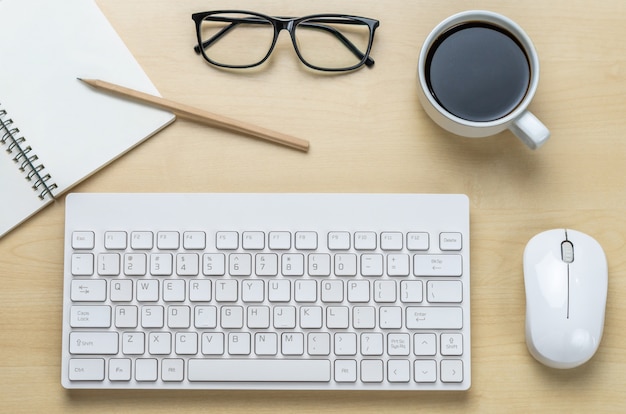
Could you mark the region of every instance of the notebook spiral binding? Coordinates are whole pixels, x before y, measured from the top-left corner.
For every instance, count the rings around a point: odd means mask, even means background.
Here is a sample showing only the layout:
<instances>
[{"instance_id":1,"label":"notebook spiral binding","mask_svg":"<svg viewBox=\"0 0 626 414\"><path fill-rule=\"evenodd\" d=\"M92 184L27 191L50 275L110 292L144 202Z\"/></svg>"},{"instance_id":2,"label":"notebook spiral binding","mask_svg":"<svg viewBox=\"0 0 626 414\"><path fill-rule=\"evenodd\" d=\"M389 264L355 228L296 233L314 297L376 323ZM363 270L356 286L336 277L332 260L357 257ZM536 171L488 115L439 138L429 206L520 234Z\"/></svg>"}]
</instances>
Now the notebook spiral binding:
<instances>
[{"instance_id":1,"label":"notebook spiral binding","mask_svg":"<svg viewBox=\"0 0 626 414\"><path fill-rule=\"evenodd\" d=\"M58 187L55 183L50 182L51 176L45 172L45 167L42 163L38 162L38 156L33 153L33 149L27 145L26 139L21 135L19 129L13 125L13 120L8 117L7 110L0 108L0 144L6 147L6 152L11 155L13 160L18 166L19 170L25 174L25 179L32 183L33 190L38 191L39 198L43 200L47 197L54 199L54 195L52 191Z\"/></svg>"}]
</instances>

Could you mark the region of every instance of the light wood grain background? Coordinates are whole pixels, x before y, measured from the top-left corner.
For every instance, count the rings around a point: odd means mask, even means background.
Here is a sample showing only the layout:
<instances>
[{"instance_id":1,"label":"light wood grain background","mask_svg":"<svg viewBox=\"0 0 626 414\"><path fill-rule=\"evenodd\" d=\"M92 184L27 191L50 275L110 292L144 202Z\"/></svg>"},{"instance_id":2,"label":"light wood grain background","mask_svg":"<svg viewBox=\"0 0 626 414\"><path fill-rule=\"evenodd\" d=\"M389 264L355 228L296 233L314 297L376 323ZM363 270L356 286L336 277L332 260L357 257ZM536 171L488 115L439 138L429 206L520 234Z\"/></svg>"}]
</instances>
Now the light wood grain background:
<instances>
[{"instance_id":1,"label":"light wood grain background","mask_svg":"<svg viewBox=\"0 0 626 414\"><path fill-rule=\"evenodd\" d=\"M180 120L74 189L78 192L362 192L466 193L471 199L472 339L472 389L464 393L337 392L67 391L60 386L62 282L64 204L63 199L0 240L0 412L260 412L468 412L626 412L626 404L626 192L626 2L615 0L599 2L565 0L512 2L486 1L306 1L302 0L240 1L98 0L98 4L165 97L310 140L312 150L307 154ZM552 130L551 140L536 153L528 149L509 132L485 139L464 139L442 131L428 119L417 101L416 61L423 38L439 22L451 14L471 8L497 11L517 21L533 39L541 60L541 80L531 110ZM527 352L524 334L525 304L521 257L526 242L539 231L558 227L574 228L594 236L603 245L609 261L609 290L604 336L598 353L588 364L574 370L558 371L541 366ZM247 9L274 15L303 15L321 12L341 12L380 19L372 54L376 66L342 76L329 76L309 71L298 61L286 34L282 35L269 63L254 71L237 73L213 69L192 51L195 35L190 13L221 8ZM1 199L2 210L10 208L10 200Z\"/></svg>"}]
</instances>

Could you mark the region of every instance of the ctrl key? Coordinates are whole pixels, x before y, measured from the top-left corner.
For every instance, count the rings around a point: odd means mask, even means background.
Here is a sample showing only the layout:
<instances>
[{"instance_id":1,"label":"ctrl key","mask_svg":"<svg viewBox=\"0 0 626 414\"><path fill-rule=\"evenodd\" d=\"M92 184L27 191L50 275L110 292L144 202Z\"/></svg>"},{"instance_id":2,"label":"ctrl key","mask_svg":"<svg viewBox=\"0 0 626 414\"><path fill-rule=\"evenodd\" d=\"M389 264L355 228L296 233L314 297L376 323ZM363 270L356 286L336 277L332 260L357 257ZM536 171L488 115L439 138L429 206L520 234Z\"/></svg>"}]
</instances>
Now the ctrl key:
<instances>
[{"instance_id":1,"label":"ctrl key","mask_svg":"<svg viewBox=\"0 0 626 414\"><path fill-rule=\"evenodd\" d=\"M69 364L69 379L72 381L100 381L104 380L105 375L105 363L104 359L88 359L84 358L82 359L70 359Z\"/></svg>"}]
</instances>

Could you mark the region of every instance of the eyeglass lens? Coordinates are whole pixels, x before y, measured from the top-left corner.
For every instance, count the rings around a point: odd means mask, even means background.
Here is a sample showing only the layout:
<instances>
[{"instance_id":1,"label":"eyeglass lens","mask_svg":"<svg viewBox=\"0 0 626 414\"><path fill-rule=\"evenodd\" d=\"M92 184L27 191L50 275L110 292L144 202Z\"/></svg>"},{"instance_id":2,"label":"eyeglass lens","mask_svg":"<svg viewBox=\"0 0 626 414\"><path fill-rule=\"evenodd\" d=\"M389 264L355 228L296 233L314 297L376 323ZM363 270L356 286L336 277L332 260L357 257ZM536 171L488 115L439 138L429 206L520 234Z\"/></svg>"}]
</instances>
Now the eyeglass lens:
<instances>
[{"instance_id":1,"label":"eyeglass lens","mask_svg":"<svg viewBox=\"0 0 626 414\"><path fill-rule=\"evenodd\" d=\"M254 66L264 61L271 51L275 30L272 22L260 16L243 13L215 13L205 17L200 24L199 30L201 43L206 57L212 63L223 66L239 68ZM362 63L369 46L370 36L370 28L366 23L347 17L334 17L318 16L300 21L293 30L296 49L301 59L308 65L318 69L341 70L355 67Z\"/></svg>"}]
</instances>

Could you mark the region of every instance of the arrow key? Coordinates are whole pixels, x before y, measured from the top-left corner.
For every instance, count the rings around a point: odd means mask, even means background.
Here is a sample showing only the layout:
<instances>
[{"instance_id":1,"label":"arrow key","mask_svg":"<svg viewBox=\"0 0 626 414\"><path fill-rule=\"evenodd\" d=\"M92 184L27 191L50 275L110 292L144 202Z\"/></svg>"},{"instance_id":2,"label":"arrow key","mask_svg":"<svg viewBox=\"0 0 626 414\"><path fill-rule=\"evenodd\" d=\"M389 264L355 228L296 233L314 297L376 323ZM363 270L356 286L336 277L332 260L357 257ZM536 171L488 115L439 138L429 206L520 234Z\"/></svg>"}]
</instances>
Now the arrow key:
<instances>
[{"instance_id":1,"label":"arrow key","mask_svg":"<svg viewBox=\"0 0 626 414\"><path fill-rule=\"evenodd\" d=\"M388 382L408 382L410 379L410 362L407 360L388 360Z\"/></svg>"},{"instance_id":2,"label":"arrow key","mask_svg":"<svg viewBox=\"0 0 626 414\"><path fill-rule=\"evenodd\" d=\"M432 383L436 381L437 377L437 365L435 360L416 360L414 364L415 381L419 383Z\"/></svg>"},{"instance_id":3,"label":"arrow key","mask_svg":"<svg viewBox=\"0 0 626 414\"><path fill-rule=\"evenodd\" d=\"M441 372L440 374L442 382L463 382L463 360L441 360Z\"/></svg>"}]
</instances>

